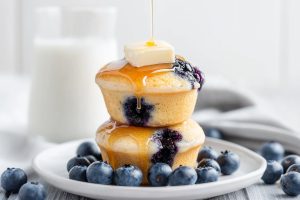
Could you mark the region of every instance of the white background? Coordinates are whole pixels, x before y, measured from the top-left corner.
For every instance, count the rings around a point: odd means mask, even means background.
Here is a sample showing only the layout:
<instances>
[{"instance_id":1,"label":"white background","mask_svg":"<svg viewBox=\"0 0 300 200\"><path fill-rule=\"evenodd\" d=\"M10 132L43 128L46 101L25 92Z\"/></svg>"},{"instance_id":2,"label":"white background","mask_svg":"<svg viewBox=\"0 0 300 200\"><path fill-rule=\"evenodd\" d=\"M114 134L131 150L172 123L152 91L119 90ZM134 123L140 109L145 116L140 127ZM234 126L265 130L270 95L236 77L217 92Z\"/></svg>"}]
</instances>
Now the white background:
<instances>
[{"instance_id":1,"label":"white background","mask_svg":"<svg viewBox=\"0 0 300 200\"><path fill-rule=\"evenodd\" d=\"M200 66L207 75L219 75L237 83L254 89L261 88L277 88L282 86L297 89L300 85L300 38L300 0L155 0L155 34L157 38L168 41L175 46L177 53L186 57L195 64ZM119 55L122 56L122 47L124 43L140 40L146 40L149 36L149 0L37 0L0 0L0 73L28 73L30 69L30 57L31 53L30 44L32 39L33 21L33 10L35 6L56 5L97 5L101 6L112 5L119 9L116 35L120 48Z\"/></svg>"}]
</instances>

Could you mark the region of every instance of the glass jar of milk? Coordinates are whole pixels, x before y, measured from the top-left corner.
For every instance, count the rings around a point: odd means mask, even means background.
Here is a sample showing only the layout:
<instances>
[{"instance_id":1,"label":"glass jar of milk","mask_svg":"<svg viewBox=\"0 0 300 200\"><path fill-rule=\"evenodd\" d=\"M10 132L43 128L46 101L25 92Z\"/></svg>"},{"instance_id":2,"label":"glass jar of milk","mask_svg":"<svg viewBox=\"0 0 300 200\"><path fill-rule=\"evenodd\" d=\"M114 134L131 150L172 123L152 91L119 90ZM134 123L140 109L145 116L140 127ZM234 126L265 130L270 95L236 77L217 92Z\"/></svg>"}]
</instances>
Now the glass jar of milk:
<instances>
[{"instance_id":1,"label":"glass jar of milk","mask_svg":"<svg viewBox=\"0 0 300 200\"><path fill-rule=\"evenodd\" d=\"M108 62L117 58L117 46L114 36L114 31L116 19L116 10L113 8L77 8L73 7L67 8L49 7L37 8L36 35L34 42L34 66L32 70L32 82L29 111L29 133L33 135L38 135L43 137L50 142L62 142L74 139L94 137L97 127L109 118L100 91L95 83L95 75L100 68Z\"/></svg>"}]
</instances>

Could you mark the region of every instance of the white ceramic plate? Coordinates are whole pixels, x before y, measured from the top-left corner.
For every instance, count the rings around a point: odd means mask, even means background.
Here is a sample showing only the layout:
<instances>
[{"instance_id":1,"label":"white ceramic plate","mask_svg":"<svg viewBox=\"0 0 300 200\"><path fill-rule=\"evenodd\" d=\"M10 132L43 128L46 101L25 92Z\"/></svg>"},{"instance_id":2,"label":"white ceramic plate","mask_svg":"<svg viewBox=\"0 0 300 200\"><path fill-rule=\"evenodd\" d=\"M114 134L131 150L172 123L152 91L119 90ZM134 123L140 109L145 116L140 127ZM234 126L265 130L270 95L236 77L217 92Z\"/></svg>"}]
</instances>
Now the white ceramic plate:
<instances>
[{"instance_id":1,"label":"white ceramic plate","mask_svg":"<svg viewBox=\"0 0 300 200\"><path fill-rule=\"evenodd\" d=\"M212 147L218 151L230 150L236 153L240 156L241 162L240 168L234 175L226 176L221 176L218 182L185 186L159 187L134 187L112 186L101 185L81 182L68 179L68 174L66 168L66 164L69 159L74 156L76 148L82 141L82 140L65 143L46 150L37 155L33 162L33 168L46 182L62 190L75 194L96 199L130 200L139 199L168 199L177 200L200 199L212 197L239 190L259 181L266 167L266 162L261 156L241 146L228 142L220 140L207 138L205 144Z\"/></svg>"}]
</instances>

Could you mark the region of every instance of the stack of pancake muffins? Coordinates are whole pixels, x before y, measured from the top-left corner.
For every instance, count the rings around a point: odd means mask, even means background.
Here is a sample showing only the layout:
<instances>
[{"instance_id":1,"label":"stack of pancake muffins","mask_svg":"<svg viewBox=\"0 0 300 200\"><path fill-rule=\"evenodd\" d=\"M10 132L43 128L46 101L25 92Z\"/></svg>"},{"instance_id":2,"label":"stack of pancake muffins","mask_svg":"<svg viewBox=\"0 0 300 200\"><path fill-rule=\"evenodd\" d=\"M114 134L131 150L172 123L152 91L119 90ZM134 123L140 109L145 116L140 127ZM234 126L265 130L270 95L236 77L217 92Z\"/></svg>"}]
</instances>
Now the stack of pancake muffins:
<instances>
[{"instance_id":1,"label":"stack of pancake muffins","mask_svg":"<svg viewBox=\"0 0 300 200\"><path fill-rule=\"evenodd\" d=\"M195 106L198 92L201 88L204 82L203 76L200 70L193 66L182 57L176 56L174 62L153 64L136 67L125 58L124 59L112 62L103 67L96 75L96 82L99 86L103 95L107 109L111 117L109 121L101 125L97 131L96 140L102 154L103 160L106 161L115 169L126 164L134 165L140 168L144 174L143 184L147 184L147 174L148 170L152 164L159 162L167 163L174 169L181 165L195 167L198 153L205 140L205 136L201 127L194 121L190 118Z\"/></svg>"}]
</instances>

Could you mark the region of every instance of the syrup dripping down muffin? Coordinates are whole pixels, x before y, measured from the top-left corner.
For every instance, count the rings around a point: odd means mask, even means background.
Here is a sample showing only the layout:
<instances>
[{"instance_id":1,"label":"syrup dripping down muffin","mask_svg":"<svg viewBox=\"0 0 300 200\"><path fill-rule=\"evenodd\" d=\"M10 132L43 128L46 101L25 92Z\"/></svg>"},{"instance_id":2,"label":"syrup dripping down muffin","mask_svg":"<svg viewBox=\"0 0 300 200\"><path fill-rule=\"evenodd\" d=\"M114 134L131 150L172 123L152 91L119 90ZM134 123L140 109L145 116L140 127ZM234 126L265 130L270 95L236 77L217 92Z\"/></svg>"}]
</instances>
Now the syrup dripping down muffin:
<instances>
[{"instance_id":1,"label":"syrup dripping down muffin","mask_svg":"<svg viewBox=\"0 0 300 200\"><path fill-rule=\"evenodd\" d=\"M193 120L190 119L180 124L171 126L158 128L130 126L131 125L122 125L115 121L109 121L101 126L99 128L97 132L96 141L101 150L103 160L108 162L113 168L117 168L126 164L134 165L138 167L143 171L144 177L143 183L147 184L146 176L149 168L152 164L160 162L168 164L174 169L181 165L195 167L199 150L203 145L205 138L202 128Z\"/></svg>"},{"instance_id":2,"label":"syrup dripping down muffin","mask_svg":"<svg viewBox=\"0 0 300 200\"><path fill-rule=\"evenodd\" d=\"M174 63L167 63L148 65L141 67L137 67L133 66L124 59L112 62L102 68L98 73L96 77L96 82L101 89L109 113L113 119L119 122L137 126L145 126L158 127L172 125L183 122L190 117L194 109L198 93L204 84L204 79L203 75L199 69L193 66L182 58L177 57Z\"/></svg>"}]
</instances>

